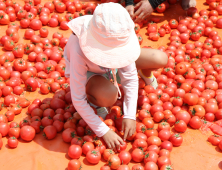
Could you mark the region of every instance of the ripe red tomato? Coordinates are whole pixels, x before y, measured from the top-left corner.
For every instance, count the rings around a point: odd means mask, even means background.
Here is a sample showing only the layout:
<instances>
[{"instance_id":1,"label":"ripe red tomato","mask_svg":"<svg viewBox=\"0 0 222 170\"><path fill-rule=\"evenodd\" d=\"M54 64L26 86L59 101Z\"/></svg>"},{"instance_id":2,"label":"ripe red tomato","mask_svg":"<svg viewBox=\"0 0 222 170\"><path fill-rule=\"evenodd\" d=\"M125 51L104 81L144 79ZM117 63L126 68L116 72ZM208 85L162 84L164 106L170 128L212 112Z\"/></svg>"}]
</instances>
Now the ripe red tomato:
<instances>
[{"instance_id":1,"label":"ripe red tomato","mask_svg":"<svg viewBox=\"0 0 222 170\"><path fill-rule=\"evenodd\" d=\"M70 143L73 138L75 137L76 133L76 131L72 128L69 128L65 129L62 133L62 137L64 142Z\"/></svg>"},{"instance_id":2,"label":"ripe red tomato","mask_svg":"<svg viewBox=\"0 0 222 170\"><path fill-rule=\"evenodd\" d=\"M110 157L108 159L108 165L109 165L111 169L116 169L120 166L121 162L120 158L116 155L110 155Z\"/></svg>"},{"instance_id":3,"label":"ripe red tomato","mask_svg":"<svg viewBox=\"0 0 222 170\"><path fill-rule=\"evenodd\" d=\"M63 13L66 9L66 5L64 3L60 2L56 4L55 5L56 12L57 10L59 13Z\"/></svg>"},{"instance_id":4,"label":"ripe red tomato","mask_svg":"<svg viewBox=\"0 0 222 170\"><path fill-rule=\"evenodd\" d=\"M16 148L18 146L18 142L17 138L13 137L11 137L9 138L7 143L10 148Z\"/></svg>"},{"instance_id":5,"label":"ripe red tomato","mask_svg":"<svg viewBox=\"0 0 222 170\"><path fill-rule=\"evenodd\" d=\"M50 125L48 126L46 126L43 131L43 133L44 131L43 136L45 136L47 140L48 138L50 140L56 137L57 131L57 130L54 126Z\"/></svg>"},{"instance_id":6,"label":"ripe red tomato","mask_svg":"<svg viewBox=\"0 0 222 170\"><path fill-rule=\"evenodd\" d=\"M159 168L163 166L164 165L170 165L171 163L170 158L166 156L162 156L158 158L157 163L159 167Z\"/></svg>"},{"instance_id":7,"label":"ripe red tomato","mask_svg":"<svg viewBox=\"0 0 222 170\"><path fill-rule=\"evenodd\" d=\"M222 139L222 137L218 135L214 135L216 134L210 136L209 135L208 140L212 145L217 146L218 146L218 145Z\"/></svg>"},{"instance_id":8,"label":"ripe red tomato","mask_svg":"<svg viewBox=\"0 0 222 170\"><path fill-rule=\"evenodd\" d=\"M198 95L190 93L186 93L184 96L183 101L184 99L184 103L186 103L191 106L196 105L198 101Z\"/></svg>"},{"instance_id":9,"label":"ripe red tomato","mask_svg":"<svg viewBox=\"0 0 222 170\"><path fill-rule=\"evenodd\" d=\"M9 125L7 123L1 122L0 125L0 134L4 137L5 135L6 137L9 131Z\"/></svg>"},{"instance_id":10,"label":"ripe red tomato","mask_svg":"<svg viewBox=\"0 0 222 170\"><path fill-rule=\"evenodd\" d=\"M185 132L187 128L187 124L182 120L179 120L175 123L174 128L177 132L181 132L181 133Z\"/></svg>"},{"instance_id":11,"label":"ripe red tomato","mask_svg":"<svg viewBox=\"0 0 222 170\"><path fill-rule=\"evenodd\" d=\"M87 155L87 152L94 149L95 148L93 144L94 143L88 142L87 142L83 144L82 149L83 154Z\"/></svg>"},{"instance_id":12,"label":"ripe red tomato","mask_svg":"<svg viewBox=\"0 0 222 170\"><path fill-rule=\"evenodd\" d=\"M79 158L82 154L82 148L78 145L71 145L69 148L68 153L69 157L73 159L79 159Z\"/></svg>"},{"instance_id":13,"label":"ripe red tomato","mask_svg":"<svg viewBox=\"0 0 222 170\"><path fill-rule=\"evenodd\" d=\"M8 134L11 138L12 137L19 138L20 134L20 129L18 124L17 126L13 127L10 128Z\"/></svg>"},{"instance_id":14,"label":"ripe red tomato","mask_svg":"<svg viewBox=\"0 0 222 170\"><path fill-rule=\"evenodd\" d=\"M152 151L148 151L145 153L144 160L145 165L147 162L152 162L156 163L158 158L158 154L156 152Z\"/></svg>"},{"instance_id":15,"label":"ripe red tomato","mask_svg":"<svg viewBox=\"0 0 222 170\"><path fill-rule=\"evenodd\" d=\"M86 155L86 158L89 163L94 164L98 164L101 159L101 152L100 154L99 150L94 149L89 151L88 151Z\"/></svg>"},{"instance_id":16,"label":"ripe red tomato","mask_svg":"<svg viewBox=\"0 0 222 170\"><path fill-rule=\"evenodd\" d=\"M152 162L147 162L144 167L144 170L158 170L158 167L156 163Z\"/></svg>"},{"instance_id":17,"label":"ripe red tomato","mask_svg":"<svg viewBox=\"0 0 222 170\"><path fill-rule=\"evenodd\" d=\"M33 140L35 136L35 129L31 126L27 126L29 125L25 126L24 126L21 128L20 135L23 140L28 141L28 142Z\"/></svg>"},{"instance_id":18,"label":"ripe red tomato","mask_svg":"<svg viewBox=\"0 0 222 170\"><path fill-rule=\"evenodd\" d=\"M68 170L77 170L81 169L81 162L80 161L76 159L73 159L69 161L68 166Z\"/></svg>"},{"instance_id":19,"label":"ripe red tomato","mask_svg":"<svg viewBox=\"0 0 222 170\"><path fill-rule=\"evenodd\" d=\"M179 146L181 145L183 141L183 137L179 134L172 134L169 140L170 140L170 141L173 145L174 146L178 147Z\"/></svg>"}]
</instances>

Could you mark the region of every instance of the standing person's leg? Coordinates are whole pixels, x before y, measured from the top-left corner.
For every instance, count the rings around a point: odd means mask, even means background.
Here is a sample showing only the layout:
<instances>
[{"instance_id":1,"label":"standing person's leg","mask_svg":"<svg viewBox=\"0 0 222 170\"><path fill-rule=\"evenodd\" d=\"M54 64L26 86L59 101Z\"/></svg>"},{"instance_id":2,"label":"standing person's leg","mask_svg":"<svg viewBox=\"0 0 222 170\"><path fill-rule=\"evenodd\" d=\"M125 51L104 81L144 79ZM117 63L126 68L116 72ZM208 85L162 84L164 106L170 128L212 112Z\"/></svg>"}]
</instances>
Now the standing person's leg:
<instances>
[{"instance_id":1,"label":"standing person's leg","mask_svg":"<svg viewBox=\"0 0 222 170\"><path fill-rule=\"evenodd\" d=\"M152 75L152 71L163 67L167 64L168 60L168 59L167 55L163 52L159 50L154 49L150 49L142 48L141 51L141 53L139 57L136 62L136 66L138 70L139 74L149 86L150 83L155 89L157 86L156 80L154 76ZM155 82L154 83L154 84L151 83Z\"/></svg>"}]
</instances>

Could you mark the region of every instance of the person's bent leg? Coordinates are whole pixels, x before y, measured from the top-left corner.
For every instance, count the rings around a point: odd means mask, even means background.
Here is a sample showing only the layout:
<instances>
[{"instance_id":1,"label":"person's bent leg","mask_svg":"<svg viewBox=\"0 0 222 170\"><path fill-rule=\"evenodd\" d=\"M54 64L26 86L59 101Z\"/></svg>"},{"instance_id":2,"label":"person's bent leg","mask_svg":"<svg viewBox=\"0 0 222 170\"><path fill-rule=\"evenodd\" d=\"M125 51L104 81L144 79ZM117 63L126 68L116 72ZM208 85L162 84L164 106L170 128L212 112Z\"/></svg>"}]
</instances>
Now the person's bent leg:
<instances>
[{"instance_id":1,"label":"person's bent leg","mask_svg":"<svg viewBox=\"0 0 222 170\"><path fill-rule=\"evenodd\" d=\"M104 107L109 107L113 105L116 102L118 94L117 88L108 80L104 77L99 75L96 75L94 76L88 80L88 82L86 86L86 92L88 100L93 104L97 106Z\"/></svg>"},{"instance_id":2,"label":"person's bent leg","mask_svg":"<svg viewBox=\"0 0 222 170\"><path fill-rule=\"evenodd\" d=\"M152 71L163 67L167 64L168 60L168 59L167 55L163 52L159 50L153 49L141 48L141 53L139 57L136 61L136 65L137 69L142 71L145 76L150 77L152 73L151 73Z\"/></svg>"},{"instance_id":3,"label":"person's bent leg","mask_svg":"<svg viewBox=\"0 0 222 170\"><path fill-rule=\"evenodd\" d=\"M141 51L141 53L139 57L136 62L136 66L138 70L138 72L141 78L145 81L146 85L150 85L154 87L156 89L158 85L155 77L153 76L152 71L163 67L167 64L168 60L168 59L167 55L163 52L159 50L154 49L150 49L142 48Z\"/></svg>"}]
</instances>

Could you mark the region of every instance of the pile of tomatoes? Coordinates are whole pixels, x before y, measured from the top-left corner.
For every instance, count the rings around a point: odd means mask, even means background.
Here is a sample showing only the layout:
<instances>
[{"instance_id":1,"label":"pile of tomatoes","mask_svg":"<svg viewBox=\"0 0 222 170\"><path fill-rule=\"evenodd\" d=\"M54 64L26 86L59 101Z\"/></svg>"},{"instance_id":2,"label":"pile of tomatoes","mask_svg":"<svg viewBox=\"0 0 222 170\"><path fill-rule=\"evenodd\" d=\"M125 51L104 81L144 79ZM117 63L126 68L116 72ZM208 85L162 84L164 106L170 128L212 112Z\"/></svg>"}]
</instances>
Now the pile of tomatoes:
<instances>
[{"instance_id":1,"label":"pile of tomatoes","mask_svg":"<svg viewBox=\"0 0 222 170\"><path fill-rule=\"evenodd\" d=\"M157 41L166 34L170 34L170 42L168 47L161 46L157 49L165 52L169 58L168 63L165 67L153 72L159 84L156 90L139 78L138 105L136 130L135 134L126 140L132 143L132 151L126 151L127 145L126 141L117 151L108 148L102 138L98 138L86 123L76 111L72 103L69 84L69 78L65 78L65 61L63 57L63 51L68 39L58 32L53 33L51 39L47 38L49 32L47 28L41 26L59 27L64 30L68 30L67 23L74 18L88 14L92 14L97 5L90 2L86 3L76 0L72 1L66 0L53 0L42 5L40 0L26 0L23 6L8 0L4 2L0 0L0 24L8 26L5 34L1 38L1 43L6 51L0 57L0 96L5 98L0 104L0 108L7 107L8 111L0 116L0 149L3 145L1 138L8 136L8 146L15 149L18 145L18 138L31 142L37 134L42 132L46 139L54 139L58 133L62 133L63 142L70 143L68 155L72 159L68 165L68 170L77 170L81 168L80 155L85 155L88 162L94 165L98 163L102 158L107 161L107 165L102 166L101 170L117 169L122 170L130 170L128 164L131 160L139 164L133 166L131 170L172 170L170 158L170 153L174 147L179 147L183 141L182 133L186 131L189 125L192 129L210 130L216 134L209 137L208 141L222 150L222 57L222 41L214 27L222 28L222 19L217 17L222 14L222 3L215 0L206 0L210 10L202 10L198 12L197 8L190 8L187 12L188 17L170 20L169 22L158 27L158 18L152 17L151 21L147 20L135 24L135 31L141 44L143 40L139 33L141 26L147 26L147 31L150 40ZM123 97L110 108L110 112L104 120L100 117L103 122L119 135L123 136L122 131ZM24 97L25 91L33 92L39 89L42 95L54 92L53 98L35 99L32 103ZM22 109L28 107L28 116L19 123L13 122L15 116L21 113ZM170 0L157 7L156 12L164 12L171 4L175 4L176 0ZM23 37L31 42L25 44L19 43L19 27L26 29ZM203 42L199 41L201 37L207 37ZM58 14L66 12L65 16ZM153 128L156 122L158 128ZM175 133L170 132L173 127ZM122 93L124 89L120 86ZM192 39L192 43L187 42ZM39 35L35 34L38 30Z\"/></svg>"}]
</instances>

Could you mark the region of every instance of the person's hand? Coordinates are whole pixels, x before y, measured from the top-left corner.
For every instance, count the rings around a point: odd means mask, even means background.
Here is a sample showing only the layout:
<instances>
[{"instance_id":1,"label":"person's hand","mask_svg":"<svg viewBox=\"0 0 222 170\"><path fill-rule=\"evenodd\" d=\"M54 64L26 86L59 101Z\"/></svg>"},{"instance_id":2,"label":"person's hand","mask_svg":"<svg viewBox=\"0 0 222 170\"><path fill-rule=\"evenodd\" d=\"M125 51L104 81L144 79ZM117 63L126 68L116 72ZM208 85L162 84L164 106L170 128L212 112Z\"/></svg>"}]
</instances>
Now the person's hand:
<instances>
[{"instance_id":1,"label":"person's hand","mask_svg":"<svg viewBox=\"0 0 222 170\"><path fill-rule=\"evenodd\" d=\"M122 122L122 130L124 133L123 141L124 139L124 141L129 137L130 137L135 133L136 129L136 121L132 119L130 119L124 118Z\"/></svg>"},{"instance_id":2,"label":"person's hand","mask_svg":"<svg viewBox=\"0 0 222 170\"><path fill-rule=\"evenodd\" d=\"M134 6L133 5L129 5L124 8L129 12L127 13L129 13L131 18L133 19L134 13Z\"/></svg>"},{"instance_id":3,"label":"person's hand","mask_svg":"<svg viewBox=\"0 0 222 170\"><path fill-rule=\"evenodd\" d=\"M137 10L134 15L133 18L134 20L135 18L134 22L138 22L136 23L143 21L141 20L148 18L146 17L150 16L153 11L153 9L151 5L148 0L142 0L135 6L135 10ZM138 16L137 18L135 17Z\"/></svg>"},{"instance_id":4,"label":"person's hand","mask_svg":"<svg viewBox=\"0 0 222 170\"><path fill-rule=\"evenodd\" d=\"M119 149L120 149L120 144L123 145L124 145L124 142L121 137L114 132L115 131L109 130L103 137L104 140L109 148L114 150L115 151Z\"/></svg>"}]
</instances>

